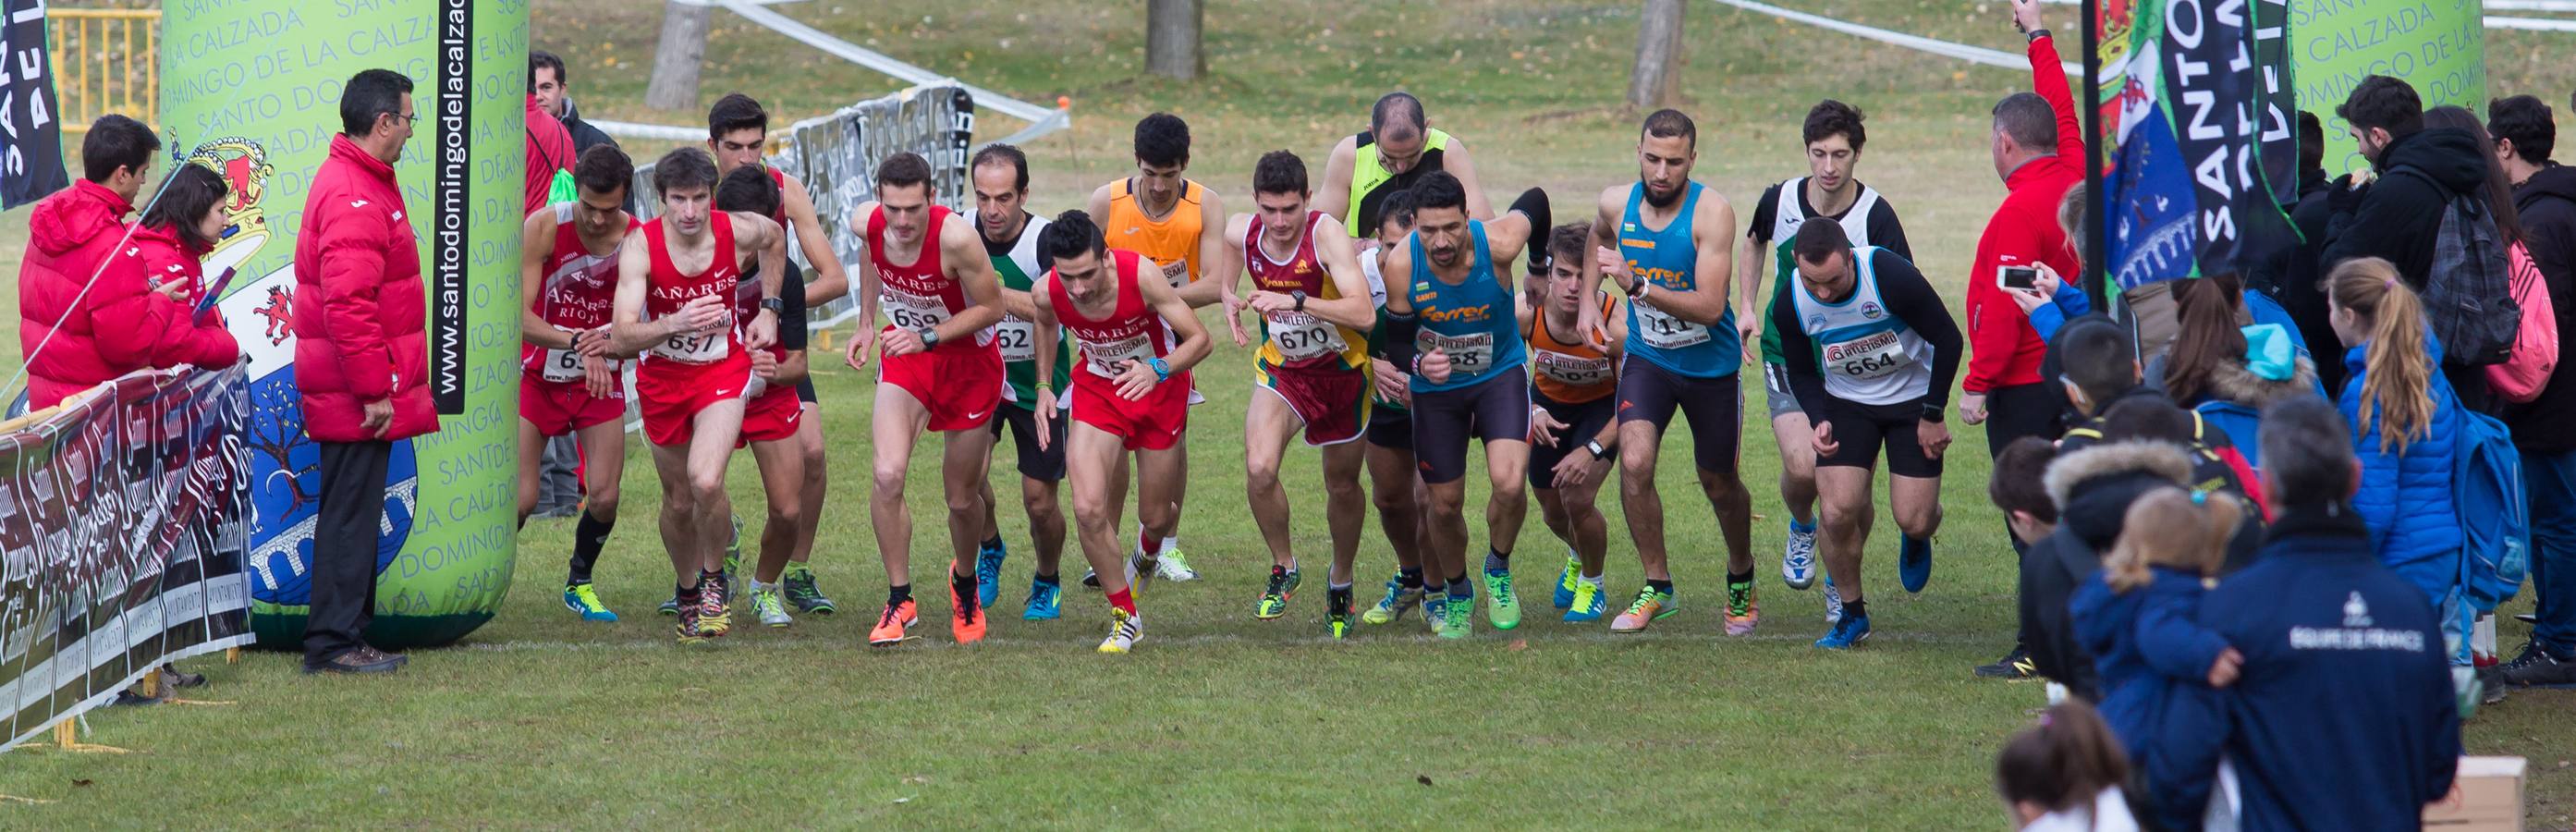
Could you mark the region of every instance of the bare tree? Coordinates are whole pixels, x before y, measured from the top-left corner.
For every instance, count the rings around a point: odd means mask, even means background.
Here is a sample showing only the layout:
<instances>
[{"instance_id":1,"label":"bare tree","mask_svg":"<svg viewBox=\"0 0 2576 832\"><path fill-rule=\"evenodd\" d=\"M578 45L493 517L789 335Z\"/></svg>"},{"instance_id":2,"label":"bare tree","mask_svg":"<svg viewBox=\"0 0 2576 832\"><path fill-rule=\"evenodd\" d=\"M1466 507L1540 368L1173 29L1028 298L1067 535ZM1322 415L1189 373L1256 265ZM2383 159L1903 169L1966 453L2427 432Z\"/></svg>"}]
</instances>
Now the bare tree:
<instances>
[{"instance_id":1,"label":"bare tree","mask_svg":"<svg viewBox=\"0 0 2576 832\"><path fill-rule=\"evenodd\" d=\"M1684 16L1684 0L1646 0L1641 18L1640 31L1631 80L1626 95L1627 105L1640 108L1677 106L1680 102L1679 67L1682 61L1682 27Z\"/></svg>"},{"instance_id":2,"label":"bare tree","mask_svg":"<svg viewBox=\"0 0 2576 832\"><path fill-rule=\"evenodd\" d=\"M1204 0L1148 0L1147 69L1150 73L1181 80L1196 80L1204 71L1203 40Z\"/></svg>"},{"instance_id":3,"label":"bare tree","mask_svg":"<svg viewBox=\"0 0 2576 832\"><path fill-rule=\"evenodd\" d=\"M663 110L692 110L697 106L701 69L712 10L710 6L673 0L666 0L664 18L645 100L648 107Z\"/></svg>"}]
</instances>

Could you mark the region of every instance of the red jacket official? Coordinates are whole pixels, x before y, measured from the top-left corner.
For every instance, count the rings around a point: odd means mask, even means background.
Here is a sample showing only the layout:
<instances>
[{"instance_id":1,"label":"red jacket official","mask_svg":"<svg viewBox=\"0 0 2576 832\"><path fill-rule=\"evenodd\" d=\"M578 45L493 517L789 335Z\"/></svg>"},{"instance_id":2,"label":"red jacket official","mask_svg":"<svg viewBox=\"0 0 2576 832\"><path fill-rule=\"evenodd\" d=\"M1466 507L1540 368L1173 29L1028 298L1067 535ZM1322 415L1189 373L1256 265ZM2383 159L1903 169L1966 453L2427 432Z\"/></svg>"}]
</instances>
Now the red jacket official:
<instances>
[{"instance_id":1,"label":"red jacket official","mask_svg":"<svg viewBox=\"0 0 2576 832\"><path fill-rule=\"evenodd\" d=\"M2042 37L2029 42L2028 52L2033 72L2033 91L2046 100L2057 118L2056 155L2033 159L2010 173L2004 180L2009 193L1980 236L1966 292L1967 337L1971 350L1962 389L1979 395L1998 388L2038 383L2046 346L2016 302L1995 283L1999 267L2044 263L2070 279L2081 274L2073 247L2056 219L2066 191L2086 178L2084 139L2069 85L2052 38ZM2071 282L2064 290L2077 290Z\"/></svg>"},{"instance_id":2,"label":"red jacket official","mask_svg":"<svg viewBox=\"0 0 2576 832\"><path fill-rule=\"evenodd\" d=\"M152 290L123 218L134 210L127 200L103 185L84 180L39 202L28 219L29 245L22 264L19 288L22 354L28 355L30 409L53 407L65 398L133 371L153 366L174 366L192 359L170 352L162 337L175 321L187 321L187 309Z\"/></svg>"},{"instance_id":3,"label":"red jacket official","mask_svg":"<svg viewBox=\"0 0 2576 832\"><path fill-rule=\"evenodd\" d=\"M154 366L171 366L185 362L209 369L220 369L236 362L240 355L239 344L211 310L201 325L196 319L195 308L208 290L201 271L207 250L183 240L175 228L164 226L137 226L132 234L132 247L141 259L147 284L155 286L181 279L188 295L178 303L180 313L170 317L163 332L157 337Z\"/></svg>"},{"instance_id":4,"label":"red jacket official","mask_svg":"<svg viewBox=\"0 0 2576 832\"><path fill-rule=\"evenodd\" d=\"M426 300L419 249L393 169L342 135L333 138L328 158L317 171L308 192L294 259L297 287L293 302L296 377L308 433L317 441L342 442L406 438L436 431L439 424L428 383ZM364 404L390 399L394 410L389 432L380 437L362 430Z\"/></svg>"}]
</instances>

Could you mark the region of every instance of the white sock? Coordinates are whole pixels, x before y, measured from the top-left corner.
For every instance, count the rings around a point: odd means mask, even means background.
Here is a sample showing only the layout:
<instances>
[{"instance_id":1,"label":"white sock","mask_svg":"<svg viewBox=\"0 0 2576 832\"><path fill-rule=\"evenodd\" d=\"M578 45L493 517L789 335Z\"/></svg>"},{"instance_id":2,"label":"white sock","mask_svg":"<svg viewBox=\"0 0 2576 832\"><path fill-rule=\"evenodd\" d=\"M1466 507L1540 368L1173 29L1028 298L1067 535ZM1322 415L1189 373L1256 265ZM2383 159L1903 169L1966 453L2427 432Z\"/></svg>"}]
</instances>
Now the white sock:
<instances>
[{"instance_id":1,"label":"white sock","mask_svg":"<svg viewBox=\"0 0 2576 832\"><path fill-rule=\"evenodd\" d=\"M1178 539L1176 534L1167 536L1163 540L1162 551L1167 552L1178 551Z\"/></svg>"},{"instance_id":2,"label":"white sock","mask_svg":"<svg viewBox=\"0 0 2576 832\"><path fill-rule=\"evenodd\" d=\"M1579 576L1579 581L1592 586L1596 589L1602 588L1604 575L1592 575L1590 576Z\"/></svg>"}]
</instances>

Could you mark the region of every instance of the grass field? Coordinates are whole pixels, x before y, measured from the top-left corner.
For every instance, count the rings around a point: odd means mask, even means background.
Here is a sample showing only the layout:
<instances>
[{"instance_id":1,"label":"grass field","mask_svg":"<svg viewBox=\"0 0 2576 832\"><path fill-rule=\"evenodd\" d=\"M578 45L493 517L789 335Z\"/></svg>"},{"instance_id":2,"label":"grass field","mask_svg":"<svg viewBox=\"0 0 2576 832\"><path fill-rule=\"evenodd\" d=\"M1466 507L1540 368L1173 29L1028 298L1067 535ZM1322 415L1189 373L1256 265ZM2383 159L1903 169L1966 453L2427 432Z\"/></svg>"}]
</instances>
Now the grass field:
<instances>
[{"instance_id":1,"label":"grass field","mask_svg":"<svg viewBox=\"0 0 2576 832\"><path fill-rule=\"evenodd\" d=\"M1225 345L1206 366L1183 542L1207 580L1152 588L1146 646L1123 660L1092 655L1102 622L1096 596L1068 593L1066 620L1037 625L998 615L986 644L958 649L925 603L925 640L881 652L861 643L886 579L873 554L864 505L869 378L830 363L820 381L835 485L816 568L848 613L775 632L752 627L708 649L679 650L650 606L667 592L668 571L650 522L659 491L641 450L630 453L623 522L598 577L622 624L581 625L554 601L572 524L539 521L520 537L519 585L497 620L455 648L423 651L394 679L306 679L287 653L251 653L238 665L193 661L214 683L196 696L239 704L98 712L85 740L141 750L125 757L16 752L0 764L0 793L54 802L0 806L0 827L140 826L178 814L204 826L618 827L678 821L717 825L1428 827L1567 827L1613 819L1670 827L1993 829L1992 750L2042 702L2041 686L1977 681L1967 671L2010 646L2013 576L2000 522L1986 502L1983 434L1958 427L1933 587L1918 598L1897 592L1885 521L1869 565L1878 634L1860 651L1818 654L1821 602L1774 579L1783 523L1772 441L1755 416L1745 447L1766 618L1754 637L1718 635L1723 548L1680 456L1668 456L1663 484L1685 612L1636 637L1559 623L1543 606L1560 547L1533 515L1520 540L1523 598L1539 603L1519 631L1437 643L1414 618L1335 644L1320 636L1322 589L1311 584L1286 620L1257 623L1249 613L1268 559L1243 509L1238 427L1248 390L1249 354ZM1633 116L1615 110L1635 33L1634 3L1215 1L1207 12L1210 79L1194 86L1141 78L1143 3L905 5L817 0L778 8L843 37L1035 102L1071 95L1077 127L1033 144L1037 210L1061 210L1128 168L1128 125L1157 108L1190 118L1200 151L1193 173L1238 200L1258 152L1286 145L1315 164L1384 89L1405 86L1473 147L1491 192L1547 186L1563 219L1600 187L1633 178ZM2002 196L1984 153L1986 107L2027 79L1700 4L1691 10L1686 88L1702 129L1700 177L1746 210L1762 184L1799 173L1796 126L1807 105L1830 94L1868 109L1873 133L1861 175L1900 207L1925 269L1955 295L1982 220ZM597 116L688 125L699 117L639 106L661 4L536 1L537 45L565 53L584 110ZM718 13L703 99L745 88L791 119L892 90L891 83ZM2471 752L2530 756L2533 825L2565 827L2576 800L2574 693L2522 692L2468 726ZM2004 49L2015 43L1998 4L1837 0L1799 5L1863 22ZM2491 34L2497 90L2564 92L2576 77L2538 33ZM1287 466L1300 551L1318 575L1327 557L1315 455L1292 451ZM911 485L921 586L931 594L943 539L935 469L918 465ZM1017 502L1005 499L1003 527L1014 548L1001 607L1017 610L1030 560ZM1638 586L1633 550L1613 534L1610 584L1621 598ZM1392 558L1377 542L1363 548L1362 581L1384 579ZM746 457L732 479L747 516L760 498ZM24 221L0 223L0 263L18 256ZM1015 494L1008 464L996 465L996 491Z\"/></svg>"}]
</instances>

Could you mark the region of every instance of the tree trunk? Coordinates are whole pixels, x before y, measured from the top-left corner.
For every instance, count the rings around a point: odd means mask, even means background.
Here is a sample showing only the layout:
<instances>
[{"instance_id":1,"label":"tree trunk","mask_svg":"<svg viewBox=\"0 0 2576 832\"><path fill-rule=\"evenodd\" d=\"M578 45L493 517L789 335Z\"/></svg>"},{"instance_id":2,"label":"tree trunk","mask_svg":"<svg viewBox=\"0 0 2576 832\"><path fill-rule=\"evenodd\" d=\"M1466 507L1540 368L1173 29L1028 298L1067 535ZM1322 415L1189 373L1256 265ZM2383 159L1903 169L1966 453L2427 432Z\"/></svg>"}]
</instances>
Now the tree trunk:
<instances>
[{"instance_id":1,"label":"tree trunk","mask_svg":"<svg viewBox=\"0 0 2576 832\"><path fill-rule=\"evenodd\" d=\"M1679 81L1682 46L1683 0L1646 0L1641 18L1640 32L1631 81L1626 94L1627 105L1640 108L1677 106L1680 102Z\"/></svg>"},{"instance_id":2,"label":"tree trunk","mask_svg":"<svg viewBox=\"0 0 2576 832\"><path fill-rule=\"evenodd\" d=\"M1147 69L1150 73L1180 80L1195 80L1204 72L1204 64L1202 43L1204 0L1148 0Z\"/></svg>"},{"instance_id":3,"label":"tree trunk","mask_svg":"<svg viewBox=\"0 0 2576 832\"><path fill-rule=\"evenodd\" d=\"M654 64L645 98L646 106L660 110L693 110L697 108L701 69L712 8L708 6L666 0L664 20L655 54Z\"/></svg>"}]
</instances>

